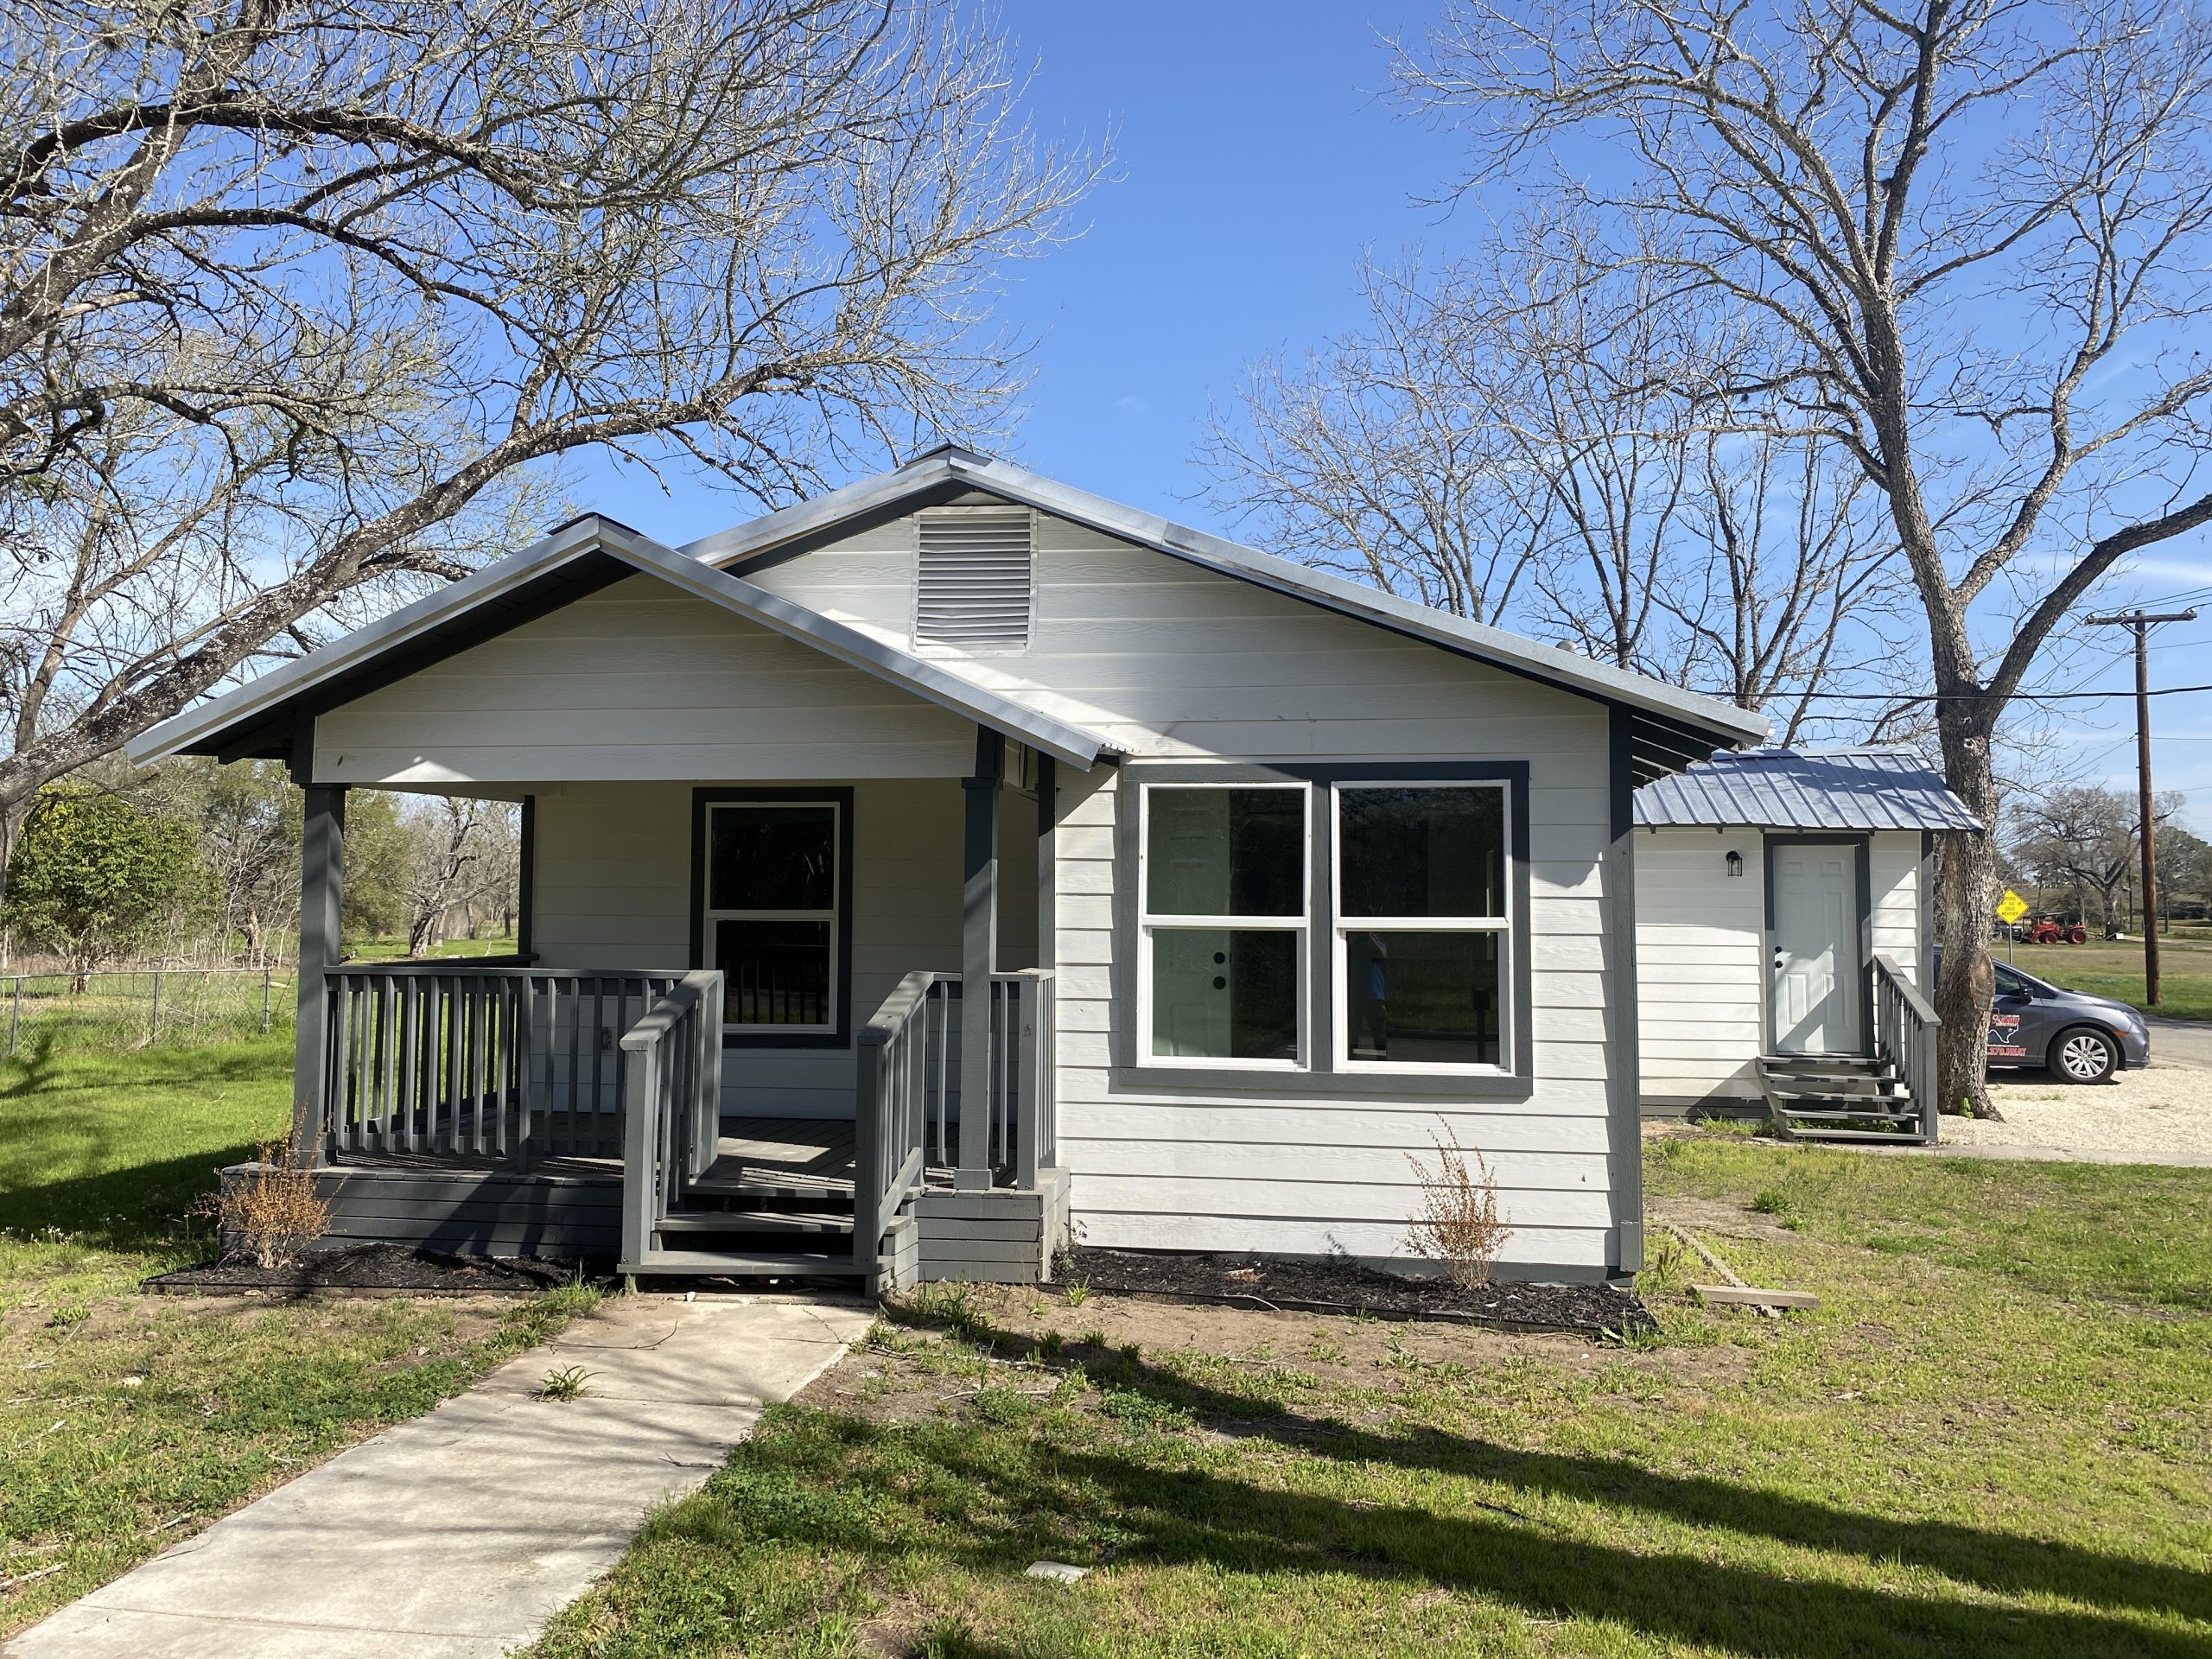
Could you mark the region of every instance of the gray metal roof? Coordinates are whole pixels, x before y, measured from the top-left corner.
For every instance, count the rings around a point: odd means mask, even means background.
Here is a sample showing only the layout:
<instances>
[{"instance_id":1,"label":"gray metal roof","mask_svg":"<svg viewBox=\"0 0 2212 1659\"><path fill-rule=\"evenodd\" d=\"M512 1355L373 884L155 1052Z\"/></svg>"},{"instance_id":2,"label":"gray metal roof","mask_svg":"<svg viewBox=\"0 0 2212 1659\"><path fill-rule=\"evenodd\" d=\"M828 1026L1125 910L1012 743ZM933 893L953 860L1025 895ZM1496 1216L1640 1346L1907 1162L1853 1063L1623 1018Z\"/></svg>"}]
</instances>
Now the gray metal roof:
<instances>
[{"instance_id":1,"label":"gray metal roof","mask_svg":"<svg viewBox=\"0 0 2212 1659\"><path fill-rule=\"evenodd\" d=\"M1905 749L1864 747L1810 750L1763 748L1719 754L1638 788L1635 797L1636 821L1645 826L1738 826L1815 830L1953 830L1980 828L1964 804L1916 753Z\"/></svg>"}]
</instances>

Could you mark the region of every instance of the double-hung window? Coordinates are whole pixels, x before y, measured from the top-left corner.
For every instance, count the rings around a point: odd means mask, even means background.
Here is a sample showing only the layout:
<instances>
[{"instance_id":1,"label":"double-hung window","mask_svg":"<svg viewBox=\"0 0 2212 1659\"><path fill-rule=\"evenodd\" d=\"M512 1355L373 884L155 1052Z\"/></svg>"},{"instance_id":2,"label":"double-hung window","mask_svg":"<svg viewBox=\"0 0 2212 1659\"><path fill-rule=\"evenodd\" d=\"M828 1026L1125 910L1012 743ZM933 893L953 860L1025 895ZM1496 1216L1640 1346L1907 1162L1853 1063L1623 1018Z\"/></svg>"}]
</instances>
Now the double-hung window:
<instances>
[{"instance_id":1,"label":"double-hung window","mask_svg":"<svg viewBox=\"0 0 2212 1659\"><path fill-rule=\"evenodd\" d=\"M1336 1058L1351 1067L1492 1067L1503 1064L1511 944L1503 786L1498 785L1363 784L1334 786Z\"/></svg>"},{"instance_id":2,"label":"double-hung window","mask_svg":"<svg viewBox=\"0 0 2212 1659\"><path fill-rule=\"evenodd\" d=\"M706 804L702 925L704 964L725 975L725 1022L730 1031L787 1034L833 1033L839 1028L841 867L842 803L727 802Z\"/></svg>"},{"instance_id":3,"label":"double-hung window","mask_svg":"<svg viewBox=\"0 0 2212 1659\"><path fill-rule=\"evenodd\" d=\"M1243 787L1153 786L1142 791L1140 949L1145 962L1139 1021L1152 1056L1203 1065L1295 1066L1305 1062L1309 791L1302 785Z\"/></svg>"},{"instance_id":4,"label":"double-hung window","mask_svg":"<svg viewBox=\"0 0 2212 1659\"><path fill-rule=\"evenodd\" d=\"M1163 763L1132 768L1126 783L1124 920L1134 1006L1119 1053L1140 1071L1248 1071L1273 1075L1283 1087L1333 1087L1513 1092L1528 1073L1526 926L1525 766L1391 768L1374 762L1244 769L1210 782L1202 766Z\"/></svg>"}]
</instances>

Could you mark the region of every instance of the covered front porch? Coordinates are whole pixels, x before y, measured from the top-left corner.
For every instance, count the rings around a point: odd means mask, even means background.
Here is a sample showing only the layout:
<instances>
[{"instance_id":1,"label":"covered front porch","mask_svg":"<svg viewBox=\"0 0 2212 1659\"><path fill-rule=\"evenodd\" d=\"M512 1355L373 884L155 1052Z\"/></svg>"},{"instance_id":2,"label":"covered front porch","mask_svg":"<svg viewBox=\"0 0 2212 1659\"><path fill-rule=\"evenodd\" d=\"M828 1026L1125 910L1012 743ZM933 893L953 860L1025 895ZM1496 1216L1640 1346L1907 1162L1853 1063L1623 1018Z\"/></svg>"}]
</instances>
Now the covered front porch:
<instances>
[{"instance_id":1,"label":"covered front porch","mask_svg":"<svg viewBox=\"0 0 2212 1659\"><path fill-rule=\"evenodd\" d=\"M517 957L493 963L354 963L336 958L344 881L346 787L308 787L297 1078L298 1135L333 1209L332 1239L613 1261L628 1274L849 1275L876 1289L942 1276L1030 1282L1046 1276L1066 1230L1067 1180L1058 1166L1053 1105L1052 760L980 728L968 777L636 785L564 782L524 789L524 908Z\"/></svg>"}]
</instances>

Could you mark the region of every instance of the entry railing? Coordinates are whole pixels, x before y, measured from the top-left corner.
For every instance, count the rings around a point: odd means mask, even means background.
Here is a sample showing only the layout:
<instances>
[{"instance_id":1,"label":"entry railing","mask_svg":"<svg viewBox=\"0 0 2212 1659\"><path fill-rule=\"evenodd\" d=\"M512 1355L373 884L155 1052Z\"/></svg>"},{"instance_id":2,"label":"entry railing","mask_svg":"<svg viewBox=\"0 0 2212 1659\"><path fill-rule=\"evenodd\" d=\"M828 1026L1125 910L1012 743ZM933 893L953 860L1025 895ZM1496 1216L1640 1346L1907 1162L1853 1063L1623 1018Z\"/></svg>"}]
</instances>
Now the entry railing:
<instances>
[{"instance_id":1,"label":"entry railing","mask_svg":"<svg viewBox=\"0 0 2212 1659\"><path fill-rule=\"evenodd\" d=\"M1940 1018L1898 965L1889 957L1877 953L1872 961L1873 989L1876 1001L1875 1040L1878 1057L1896 1068L1920 1115L1919 1141L1932 1145L1938 1138L1937 1039Z\"/></svg>"},{"instance_id":2,"label":"entry railing","mask_svg":"<svg viewBox=\"0 0 2212 1659\"><path fill-rule=\"evenodd\" d=\"M703 1173L715 1155L721 1101L724 982L721 971L705 970L688 974L664 993L620 1039L625 1099L622 1260L642 1265L653 1252L656 1233L677 1205L689 1182Z\"/></svg>"},{"instance_id":3,"label":"entry railing","mask_svg":"<svg viewBox=\"0 0 2212 1659\"><path fill-rule=\"evenodd\" d=\"M890 1224L907 1190L921 1180L926 1166L957 1165L962 1101L958 1006L965 993L961 976L917 970L902 980L861 1033L855 1105L855 1256L862 1267L872 1267L880 1236ZM987 1097L981 1104L988 1119L988 1160L999 1180L1029 1188L1057 1161L1057 1117L1053 1085L1054 973L1032 969L993 976L989 983L991 1050Z\"/></svg>"},{"instance_id":4,"label":"entry railing","mask_svg":"<svg viewBox=\"0 0 2212 1659\"><path fill-rule=\"evenodd\" d=\"M329 1152L530 1161L556 1156L613 1157L620 1154L626 1084L617 1043L684 975L398 963L334 969L325 974L327 1010L321 1141Z\"/></svg>"}]
</instances>

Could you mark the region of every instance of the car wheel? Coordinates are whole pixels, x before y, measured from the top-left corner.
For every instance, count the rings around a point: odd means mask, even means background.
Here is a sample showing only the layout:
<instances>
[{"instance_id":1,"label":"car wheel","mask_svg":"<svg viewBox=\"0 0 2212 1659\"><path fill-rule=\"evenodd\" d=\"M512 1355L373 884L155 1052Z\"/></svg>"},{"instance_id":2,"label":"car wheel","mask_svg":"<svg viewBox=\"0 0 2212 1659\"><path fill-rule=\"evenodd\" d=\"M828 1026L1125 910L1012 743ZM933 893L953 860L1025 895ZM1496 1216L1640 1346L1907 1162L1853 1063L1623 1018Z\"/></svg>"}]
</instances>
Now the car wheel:
<instances>
[{"instance_id":1,"label":"car wheel","mask_svg":"<svg viewBox=\"0 0 2212 1659\"><path fill-rule=\"evenodd\" d=\"M2072 1027L2053 1038L2049 1052L2048 1070L2060 1081L2078 1085L2101 1083L2110 1077L2119 1065L2118 1047L2107 1034L2089 1027Z\"/></svg>"}]
</instances>

